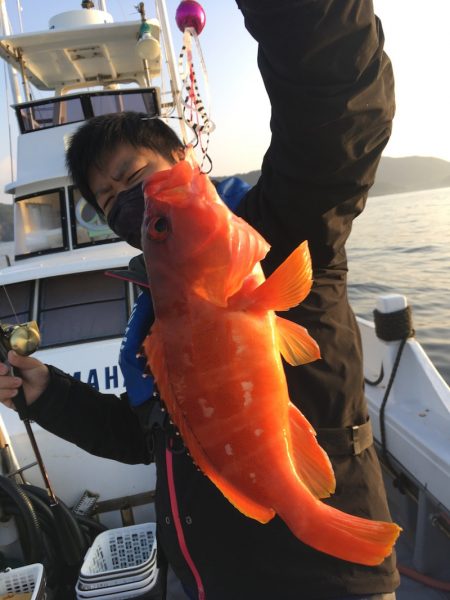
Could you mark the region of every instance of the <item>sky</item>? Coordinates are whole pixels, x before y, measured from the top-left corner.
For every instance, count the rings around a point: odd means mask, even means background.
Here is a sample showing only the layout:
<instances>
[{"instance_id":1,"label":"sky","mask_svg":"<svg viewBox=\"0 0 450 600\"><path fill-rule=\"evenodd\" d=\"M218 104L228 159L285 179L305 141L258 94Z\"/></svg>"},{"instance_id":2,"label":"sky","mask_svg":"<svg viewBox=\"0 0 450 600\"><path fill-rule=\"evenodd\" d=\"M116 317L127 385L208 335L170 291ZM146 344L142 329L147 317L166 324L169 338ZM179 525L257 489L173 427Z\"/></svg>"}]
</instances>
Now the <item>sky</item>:
<instances>
[{"instance_id":1,"label":"sky","mask_svg":"<svg viewBox=\"0 0 450 600\"><path fill-rule=\"evenodd\" d=\"M384 152L385 156L433 156L450 161L450 81L448 66L450 51L450 37L447 30L450 19L450 0L374 0L375 10L382 21L386 39L385 47L393 63L396 81L397 110L392 137ZM269 122L270 108L256 64L256 44L244 28L242 16L233 0L202 0L208 22L200 38L207 68L211 100L211 117L217 126L211 137L209 149L213 162L213 175L220 176L258 169L270 138ZM48 19L54 14L80 8L80 0L12 0L6 0L14 33L20 33L17 5L22 5L21 21L26 32L48 29ZM9 130L14 138L16 134L14 115L10 113L11 125L6 118L7 98L5 92L5 73L2 65L0 74L0 201L9 201L9 197L3 193L3 187L11 178L11 164L9 148ZM106 0L107 8L117 22L136 18L135 0ZM181 45L181 34L176 27L173 17L180 0L167 0L167 11L173 23L172 33L177 54ZM153 0L145 2L148 17L154 17Z\"/></svg>"}]
</instances>

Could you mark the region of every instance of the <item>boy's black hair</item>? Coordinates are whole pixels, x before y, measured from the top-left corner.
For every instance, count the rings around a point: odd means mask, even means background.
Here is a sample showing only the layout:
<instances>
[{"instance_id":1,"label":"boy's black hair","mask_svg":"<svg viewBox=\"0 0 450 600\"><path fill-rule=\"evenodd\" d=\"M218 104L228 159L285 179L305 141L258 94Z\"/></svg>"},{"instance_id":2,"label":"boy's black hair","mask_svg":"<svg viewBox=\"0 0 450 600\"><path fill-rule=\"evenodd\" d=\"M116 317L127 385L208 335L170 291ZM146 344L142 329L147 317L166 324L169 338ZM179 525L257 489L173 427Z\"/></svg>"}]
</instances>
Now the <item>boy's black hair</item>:
<instances>
[{"instance_id":1,"label":"boy's black hair","mask_svg":"<svg viewBox=\"0 0 450 600\"><path fill-rule=\"evenodd\" d=\"M91 167L101 168L103 161L113 153L119 144L126 143L138 148L142 147L149 148L169 161L173 160L172 152L184 146L175 132L171 128L158 118L149 118L144 113L130 112L121 112L94 117L85 122L71 137L66 153L66 166L75 186L79 189L82 196L99 211L95 197L90 188L88 181Z\"/></svg>"}]
</instances>

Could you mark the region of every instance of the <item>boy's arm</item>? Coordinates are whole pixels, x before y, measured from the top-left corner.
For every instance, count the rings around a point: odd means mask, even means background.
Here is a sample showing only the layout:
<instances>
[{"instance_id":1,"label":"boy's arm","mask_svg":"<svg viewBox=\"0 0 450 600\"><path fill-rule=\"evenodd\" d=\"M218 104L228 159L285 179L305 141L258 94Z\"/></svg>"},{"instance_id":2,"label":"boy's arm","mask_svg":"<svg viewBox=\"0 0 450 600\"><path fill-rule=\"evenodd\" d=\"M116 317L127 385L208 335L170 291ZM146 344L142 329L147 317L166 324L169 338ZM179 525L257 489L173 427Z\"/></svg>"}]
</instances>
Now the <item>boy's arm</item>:
<instances>
[{"instance_id":1,"label":"boy's arm","mask_svg":"<svg viewBox=\"0 0 450 600\"><path fill-rule=\"evenodd\" d=\"M381 153L389 138L394 111L394 81L390 62L383 51L383 35L380 22L374 15L372 0L237 0L244 15L246 27L259 44L258 63L272 106L271 126L272 140L263 162L261 180L256 191L238 209L269 241L281 229L286 237L291 233L290 245L297 245L299 237L299 222L305 225L302 233L308 233L307 221L319 217L329 210L349 201L355 202L365 197L373 182ZM342 209L352 213L363 208L351 205Z\"/></svg>"},{"instance_id":2,"label":"boy's arm","mask_svg":"<svg viewBox=\"0 0 450 600\"><path fill-rule=\"evenodd\" d=\"M46 390L28 409L29 417L50 432L76 445L92 454L130 464L150 463L152 459L151 449L137 416L131 409L127 401L112 394L102 394L88 385L49 365L50 382Z\"/></svg>"}]
</instances>

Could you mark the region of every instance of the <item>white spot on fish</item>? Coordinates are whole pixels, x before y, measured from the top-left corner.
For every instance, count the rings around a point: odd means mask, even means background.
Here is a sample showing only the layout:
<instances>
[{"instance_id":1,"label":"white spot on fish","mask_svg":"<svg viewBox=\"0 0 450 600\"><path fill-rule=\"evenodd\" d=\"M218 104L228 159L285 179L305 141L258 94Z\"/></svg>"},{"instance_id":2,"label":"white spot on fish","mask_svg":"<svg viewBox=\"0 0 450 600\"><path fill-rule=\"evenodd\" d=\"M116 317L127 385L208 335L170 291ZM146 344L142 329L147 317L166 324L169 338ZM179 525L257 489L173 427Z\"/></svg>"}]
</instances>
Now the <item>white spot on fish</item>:
<instances>
[{"instance_id":1,"label":"white spot on fish","mask_svg":"<svg viewBox=\"0 0 450 600\"><path fill-rule=\"evenodd\" d=\"M240 383L244 392L244 407L248 406L252 403L253 399L251 393L254 387L253 383L250 381L245 381Z\"/></svg>"},{"instance_id":2,"label":"white spot on fish","mask_svg":"<svg viewBox=\"0 0 450 600\"><path fill-rule=\"evenodd\" d=\"M252 481L252 483L256 483L256 474L252 472L253 473L249 473L249 476Z\"/></svg>"},{"instance_id":3,"label":"white spot on fish","mask_svg":"<svg viewBox=\"0 0 450 600\"><path fill-rule=\"evenodd\" d=\"M198 401L202 409L203 415L207 418L213 417L212 416L214 412L214 408L207 405L207 400L204 398L199 398Z\"/></svg>"},{"instance_id":4,"label":"white spot on fish","mask_svg":"<svg viewBox=\"0 0 450 600\"><path fill-rule=\"evenodd\" d=\"M255 436L257 437L261 436L264 430L262 429L256 429L254 432Z\"/></svg>"},{"instance_id":5,"label":"white spot on fish","mask_svg":"<svg viewBox=\"0 0 450 600\"><path fill-rule=\"evenodd\" d=\"M245 349L245 345L243 343L243 337L241 336L239 332L235 331L232 332L232 337L233 341L236 345L236 354L238 355L243 353Z\"/></svg>"},{"instance_id":6,"label":"white spot on fish","mask_svg":"<svg viewBox=\"0 0 450 600\"><path fill-rule=\"evenodd\" d=\"M225 450L226 454L230 456L233 455L233 450L231 444L226 444L225 446Z\"/></svg>"},{"instance_id":7,"label":"white spot on fish","mask_svg":"<svg viewBox=\"0 0 450 600\"><path fill-rule=\"evenodd\" d=\"M186 367L192 367L194 366L192 362L191 357L188 353L184 353L182 356L182 358L183 362Z\"/></svg>"}]
</instances>

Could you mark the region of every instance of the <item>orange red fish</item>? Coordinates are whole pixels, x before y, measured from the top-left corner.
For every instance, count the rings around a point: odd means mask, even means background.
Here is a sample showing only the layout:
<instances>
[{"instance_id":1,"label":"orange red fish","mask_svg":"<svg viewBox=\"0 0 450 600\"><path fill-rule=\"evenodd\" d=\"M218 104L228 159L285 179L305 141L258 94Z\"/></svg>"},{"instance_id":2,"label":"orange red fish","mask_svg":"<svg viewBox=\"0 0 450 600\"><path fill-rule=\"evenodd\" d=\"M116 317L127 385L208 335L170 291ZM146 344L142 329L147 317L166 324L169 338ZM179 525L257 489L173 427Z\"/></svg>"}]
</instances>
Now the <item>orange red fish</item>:
<instances>
[{"instance_id":1,"label":"orange red fish","mask_svg":"<svg viewBox=\"0 0 450 600\"><path fill-rule=\"evenodd\" d=\"M348 561L369 565L379 564L390 552L401 529L393 523L373 521L343 513L320 501L335 491L335 479L329 458L317 442L314 430L302 413L290 402L281 356L292 365L304 364L320 357L318 346L303 327L276 315L275 311L284 311L300 303L310 293L312 272L307 242L303 242L269 278L265 280L260 263L269 250L269 245L258 232L228 209L218 196L212 183L187 159L168 170L156 173L145 185L146 206L142 234L142 240L156 320L144 344L148 363L164 402L194 461L237 509L249 517L265 523L277 514L300 540L316 549Z\"/></svg>"}]
</instances>

